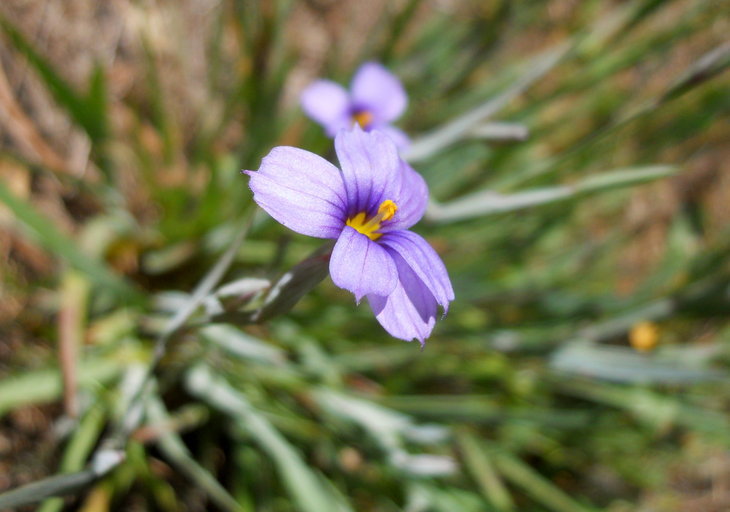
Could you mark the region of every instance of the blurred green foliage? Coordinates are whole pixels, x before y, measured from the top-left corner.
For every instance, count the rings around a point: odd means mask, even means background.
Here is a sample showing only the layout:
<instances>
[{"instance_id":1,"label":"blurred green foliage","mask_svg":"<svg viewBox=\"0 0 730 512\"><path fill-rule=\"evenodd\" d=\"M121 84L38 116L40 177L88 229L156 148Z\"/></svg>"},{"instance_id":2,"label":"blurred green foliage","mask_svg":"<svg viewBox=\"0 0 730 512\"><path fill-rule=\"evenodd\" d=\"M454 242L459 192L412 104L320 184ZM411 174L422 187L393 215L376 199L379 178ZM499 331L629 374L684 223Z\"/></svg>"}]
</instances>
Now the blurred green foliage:
<instances>
[{"instance_id":1,"label":"blurred green foliage","mask_svg":"<svg viewBox=\"0 0 730 512\"><path fill-rule=\"evenodd\" d=\"M70 498L44 501L43 512L83 506L82 510L452 511L726 510L730 499L712 489L730 477L728 402L729 237L726 211L713 206L730 192L720 172L727 167L728 85L728 3L712 1L465 2L452 10L421 0L387 3L362 46L331 45L315 71L344 83L363 59L381 60L403 79L412 102L402 126L416 139L412 161L430 185L434 207L417 229L440 251L454 283L456 302L424 349L388 338L367 309L327 281L312 290L291 312L252 326L250 314L228 315L234 324L209 324L211 302L239 311L262 303L258 277L274 281L318 247L318 241L295 235L254 209L242 169L255 169L271 147L287 143L331 157L331 143L286 97L305 57L292 30L304 3L231 0L214 4L206 50L206 97L219 100L184 134L153 38L141 40L145 81L134 94L113 98L103 64L97 63L80 91L9 17L2 18L2 38L13 58L21 59L90 144L89 159L96 173L81 175L45 168L9 144L1 158L22 166L35 179L56 179L63 195L91 205L71 232L58 226L30 194L23 198L0 181L0 200L13 215L13 232L50 253L56 271L24 279L7 272L5 288L46 319L40 326L19 315L21 334L45 339L42 362L2 369L0 415L59 400L62 393L54 347L61 335L51 319L76 310L86 342L77 349L81 410L72 427L60 428L52 459L70 481L110 443L126 450L126 461ZM659 325L658 348L642 354L630 346L631 328L644 320ZM71 271L87 280L93 298L61 303L63 275ZM495 135L495 122L529 132L528 138ZM220 285L234 282L248 290L244 300L221 293ZM307 2L308 8L326 16L327 2ZM145 416L130 415L134 403L144 403ZM123 113L130 118L123 128L114 120ZM701 189L707 166L711 184Z\"/></svg>"}]
</instances>

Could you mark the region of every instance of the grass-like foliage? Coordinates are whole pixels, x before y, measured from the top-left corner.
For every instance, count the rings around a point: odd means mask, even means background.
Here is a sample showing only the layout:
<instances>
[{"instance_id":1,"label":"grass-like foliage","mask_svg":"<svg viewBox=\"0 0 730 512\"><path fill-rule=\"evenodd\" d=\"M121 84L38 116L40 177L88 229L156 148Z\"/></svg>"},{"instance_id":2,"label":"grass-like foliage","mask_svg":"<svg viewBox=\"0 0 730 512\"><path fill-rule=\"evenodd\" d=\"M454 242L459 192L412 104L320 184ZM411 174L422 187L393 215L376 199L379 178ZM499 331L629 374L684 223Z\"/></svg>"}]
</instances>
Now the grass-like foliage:
<instances>
[{"instance_id":1,"label":"grass-like foliage","mask_svg":"<svg viewBox=\"0 0 730 512\"><path fill-rule=\"evenodd\" d=\"M91 9L83 2L10 2L0 3L0 385L0 509L77 510L528 512L729 510L728 344L730 340L729 119L730 18L727 3L705 0L400 2L255 1L103 2ZM369 311L327 278L329 244L291 232L257 208L241 169L256 169L273 146L296 146L333 160L332 140L299 109L298 93L321 76L345 84L364 61L379 61L401 79L410 101L398 124L413 140L404 156L430 185L430 206L415 230L438 251L450 273L456 299L423 348L388 337Z\"/></svg>"}]
</instances>

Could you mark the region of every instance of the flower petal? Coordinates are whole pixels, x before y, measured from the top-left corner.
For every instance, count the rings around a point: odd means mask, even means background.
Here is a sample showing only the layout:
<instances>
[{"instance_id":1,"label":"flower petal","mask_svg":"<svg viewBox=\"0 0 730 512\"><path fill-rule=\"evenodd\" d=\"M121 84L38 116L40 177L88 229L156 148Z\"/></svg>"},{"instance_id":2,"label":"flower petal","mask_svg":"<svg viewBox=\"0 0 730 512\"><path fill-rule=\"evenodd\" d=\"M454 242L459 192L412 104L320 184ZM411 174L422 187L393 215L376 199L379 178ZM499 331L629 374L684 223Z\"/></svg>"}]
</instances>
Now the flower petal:
<instances>
[{"instance_id":1,"label":"flower petal","mask_svg":"<svg viewBox=\"0 0 730 512\"><path fill-rule=\"evenodd\" d=\"M307 116L321 124L325 129L328 136L333 137L339 129L348 127L351 122L350 117L350 101L347 91L337 83L327 80L318 80L304 89L300 97L301 105Z\"/></svg>"},{"instance_id":2,"label":"flower petal","mask_svg":"<svg viewBox=\"0 0 730 512\"><path fill-rule=\"evenodd\" d=\"M330 274L333 281L337 286L346 289L354 294L358 303L365 294L387 295L391 293L396 286L398 279L397 271L391 255L382 247L354 229L348 226L343 230L334 247L330 261Z\"/></svg>"},{"instance_id":3,"label":"flower petal","mask_svg":"<svg viewBox=\"0 0 730 512\"><path fill-rule=\"evenodd\" d=\"M410 138L401 130L393 126L389 125L375 126L374 128L384 133L390 137L393 141L400 152L407 150L410 145Z\"/></svg>"},{"instance_id":4,"label":"flower petal","mask_svg":"<svg viewBox=\"0 0 730 512\"><path fill-rule=\"evenodd\" d=\"M444 315L448 310L449 302L454 299L454 292L446 268L437 254L424 238L413 232L405 230L386 232L377 242L386 247L391 255L401 257L410 268L430 291L435 299L444 309Z\"/></svg>"},{"instance_id":5,"label":"flower petal","mask_svg":"<svg viewBox=\"0 0 730 512\"><path fill-rule=\"evenodd\" d=\"M335 138L336 152L342 168L344 182L347 193L348 216L363 212L373 214L384 200L392 198L400 189L400 160L395 146L391 139L378 131L365 132L357 124L351 131L341 130Z\"/></svg>"},{"instance_id":6,"label":"flower petal","mask_svg":"<svg viewBox=\"0 0 730 512\"><path fill-rule=\"evenodd\" d=\"M335 166L317 155L301 149L281 146L275 148L264 158L258 171L244 171L251 177L249 186L254 193L254 199L260 207L285 226L299 233L320 238L337 238L342 230L346 219L346 196L341 174Z\"/></svg>"},{"instance_id":7,"label":"flower petal","mask_svg":"<svg viewBox=\"0 0 730 512\"><path fill-rule=\"evenodd\" d=\"M374 62L367 62L360 67L353 78L351 86L351 94L354 107L369 111L373 116L377 124L388 124L402 115L406 108L408 99L400 80L381 65Z\"/></svg>"},{"instance_id":8,"label":"flower petal","mask_svg":"<svg viewBox=\"0 0 730 512\"><path fill-rule=\"evenodd\" d=\"M400 189L393 200L397 205L398 209L394 217L382 225L381 232L385 232L397 230L405 230L416 224L424 215L428 202L429 193L427 184L421 175L413 169L406 162L401 161Z\"/></svg>"},{"instance_id":9,"label":"flower petal","mask_svg":"<svg viewBox=\"0 0 730 512\"><path fill-rule=\"evenodd\" d=\"M403 259L395 253L394 259L399 275L399 281L394 291L387 296L368 295L368 301L377 319L389 334L397 338L409 341L417 338L423 347L426 338L431 334L436 321L437 305L436 301L430 290Z\"/></svg>"}]
</instances>

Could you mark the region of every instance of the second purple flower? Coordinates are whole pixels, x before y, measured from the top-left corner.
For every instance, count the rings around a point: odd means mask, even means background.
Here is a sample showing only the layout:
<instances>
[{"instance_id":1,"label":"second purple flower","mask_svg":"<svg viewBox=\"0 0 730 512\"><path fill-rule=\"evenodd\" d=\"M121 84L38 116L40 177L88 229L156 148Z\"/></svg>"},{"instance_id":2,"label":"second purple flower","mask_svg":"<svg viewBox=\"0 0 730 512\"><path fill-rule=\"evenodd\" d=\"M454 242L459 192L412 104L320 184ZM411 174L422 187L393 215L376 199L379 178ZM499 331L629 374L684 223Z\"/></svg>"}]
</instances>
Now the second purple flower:
<instances>
[{"instance_id":1,"label":"second purple flower","mask_svg":"<svg viewBox=\"0 0 730 512\"><path fill-rule=\"evenodd\" d=\"M408 102L408 97L399 79L380 64L373 62L367 62L358 69L353 78L349 91L340 85L330 80L317 80L302 91L301 100L302 108L309 117L322 125L329 137L333 137L342 129L349 129L354 125L359 125L364 131L379 130L389 136L400 150L406 149L410 141L405 133L391 124L401 116L405 110Z\"/></svg>"}]
</instances>

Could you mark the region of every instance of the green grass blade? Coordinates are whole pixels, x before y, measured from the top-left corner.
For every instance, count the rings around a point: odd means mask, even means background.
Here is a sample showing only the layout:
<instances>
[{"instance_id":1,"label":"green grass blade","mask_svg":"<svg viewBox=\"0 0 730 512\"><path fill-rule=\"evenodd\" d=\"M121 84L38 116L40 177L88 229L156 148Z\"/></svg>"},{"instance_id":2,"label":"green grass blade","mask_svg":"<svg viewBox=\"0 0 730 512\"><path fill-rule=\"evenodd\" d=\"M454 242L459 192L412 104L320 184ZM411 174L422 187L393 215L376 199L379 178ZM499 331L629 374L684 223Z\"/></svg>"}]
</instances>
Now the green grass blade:
<instances>
[{"instance_id":1,"label":"green grass blade","mask_svg":"<svg viewBox=\"0 0 730 512\"><path fill-rule=\"evenodd\" d=\"M142 296L131 284L100 261L89 256L80 250L76 241L68 237L55 227L54 223L42 215L29 203L17 197L8 189L4 183L0 182L0 202L5 203L15 215L16 219L22 227L25 233L51 253L62 258L72 266L87 276L92 283L105 290L111 291L121 299L137 302L142 301Z\"/></svg>"},{"instance_id":2,"label":"green grass blade","mask_svg":"<svg viewBox=\"0 0 730 512\"><path fill-rule=\"evenodd\" d=\"M534 58L527 66L522 76L502 92L471 111L449 122L443 126L415 140L403 157L410 162L418 162L427 159L455 142L468 135L471 130L488 119L525 91L532 85L557 65L568 52L570 46L566 44L561 44Z\"/></svg>"},{"instance_id":3,"label":"green grass blade","mask_svg":"<svg viewBox=\"0 0 730 512\"><path fill-rule=\"evenodd\" d=\"M426 214L428 220L439 223L452 222L494 214L515 211L579 197L581 196L613 189L641 184L672 175L677 169L671 166L656 165L611 171L587 178L575 184L544 188L506 195L489 190L481 191L444 204L432 202Z\"/></svg>"},{"instance_id":4,"label":"green grass blade","mask_svg":"<svg viewBox=\"0 0 730 512\"><path fill-rule=\"evenodd\" d=\"M689 362L691 355L686 349L672 359L656 354L642 354L629 347L593 344L580 341L564 344L551 358L550 363L553 368L562 372L588 376L594 379L602 379L615 382L632 383L680 385L689 385L701 382L714 382L727 384L730 379L725 373L705 368L690 366Z\"/></svg>"},{"instance_id":5,"label":"green grass blade","mask_svg":"<svg viewBox=\"0 0 730 512\"><path fill-rule=\"evenodd\" d=\"M105 408L98 402L88 410L77 426L66 448L59 468L61 473L70 473L82 470L90 453L96 444L102 431L106 418ZM37 512L59 512L63 507L63 499L53 498L44 502Z\"/></svg>"},{"instance_id":6,"label":"green grass blade","mask_svg":"<svg viewBox=\"0 0 730 512\"><path fill-rule=\"evenodd\" d=\"M186 383L191 393L233 418L240 427L256 439L265 452L272 458L292 498L298 505L299 509L305 512L335 512L340 509L335 504L334 498L320 482L318 475L307 466L295 448L259 413L251 406L244 396L222 379L214 376L213 371L204 366L197 366L188 373Z\"/></svg>"},{"instance_id":7,"label":"green grass blade","mask_svg":"<svg viewBox=\"0 0 730 512\"><path fill-rule=\"evenodd\" d=\"M493 463L479 444L476 438L471 434L464 432L457 434L457 441L468 471L476 481L483 495L498 512L506 512L515 510L515 505L508 491L494 467Z\"/></svg>"},{"instance_id":8,"label":"green grass blade","mask_svg":"<svg viewBox=\"0 0 730 512\"><path fill-rule=\"evenodd\" d=\"M58 475L50 477L0 495L0 509L5 510L14 509L20 506L36 503L49 498L53 498L77 493L81 491L98 479L98 475L93 470L85 470L80 472L63 475Z\"/></svg>"},{"instance_id":9,"label":"green grass blade","mask_svg":"<svg viewBox=\"0 0 730 512\"><path fill-rule=\"evenodd\" d=\"M670 101L680 96L706 81L711 79L730 68L730 41L718 46L705 54L688 68L670 87L660 100L662 102Z\"/></svg>"},{"instance_id":10,"label":"green grass blade","mask_svg":"<svg viewBox=\"0 0 730 512\"><path fill-rule=\"evenodd\" d=\"M62 392L62 387L60 371L57 368L24 373L18 376L6 378L0 383L0 416L17 407L50 402L58 399ZM94 383L106 383L117 377L121 372L124 366L124 361L114 361L102 359L82 361L79 368L79 386L85 386Z\"/></svg>"},{"instance_id":11,"label":"green grass blade","mask_svg":"<svg viewBox=\"0 0 730 512\"><path fill-rule=\"evenodd\" d=\"M157 441L160 450L177 468L206 492L217 506L226 511L239 512L243 509L221 484L216 480L214 476L196 461L192 457L184 443L178 434L171 430L162 434ZM148 421L156 423L164 423L169 421L169 416L162 402L156 397L151 397L147 404Z\"/></svg>"},{"instance_id":12,"label":"green grass blade","mask_svg":"<svg viewBox=\"0 0 730 512\"><path fill-rule=\"evenodd\" d=\"M499 472L514 485L521 488L536 501L556 512L587 512L596 510L579 503L520 459L504 451L495 448L491 455Z\"/></svg>"},{"instance_id":13,"label":"green grass blade","mask_svg":"<svg viewBox=\"0 0 730 512\"><path fill-rule=\"evenodd\" d=\"M105 106L106 100L103 94L103 71L98 67L92 75L88 98L84 95L78 93L57 73L53 67L33 46L19 30L15 28L11 22L0 15L0 26L6 34L15 48L25 56L30 64L38 73L58 104L67 110L75 122L82 127L93 141L99 142L106 136L105 121Z\"/></svg>"}]
</instances>

